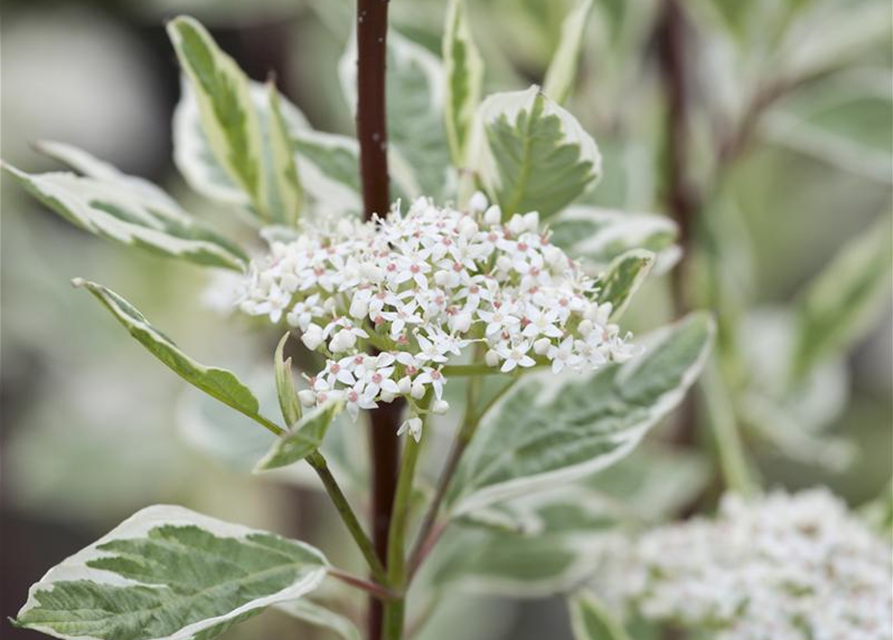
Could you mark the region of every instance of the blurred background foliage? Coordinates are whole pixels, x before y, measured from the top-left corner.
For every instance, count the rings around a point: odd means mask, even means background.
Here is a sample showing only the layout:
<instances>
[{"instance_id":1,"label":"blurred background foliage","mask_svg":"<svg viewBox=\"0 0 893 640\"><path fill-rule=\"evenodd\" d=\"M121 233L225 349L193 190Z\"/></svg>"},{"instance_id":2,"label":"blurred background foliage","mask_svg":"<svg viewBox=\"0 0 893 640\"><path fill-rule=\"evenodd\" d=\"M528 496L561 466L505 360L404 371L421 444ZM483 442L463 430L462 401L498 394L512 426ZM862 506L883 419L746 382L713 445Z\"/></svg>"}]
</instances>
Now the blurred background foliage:
<instances>
[{"instance_id":1,"label":"blurred background foliage","mask_svg":"<svg viewBox=\"0 0 893 640\"><path fill-rule=\"evenodd\" d=\"M893 178L893 54L890 31L893 10L887 0L682 0L678 2L597 0L587 22L579 79L568 107L597 139L605 158L603 182L587 199L600 206L680 216L686 257L674 271L652 280L627 314L632 329L655 326L686 306L708 306L719 316L721 329L716 374L725 414L694 403L652 437L654 446L688 447L696 455L678 463L702 470L707 482L695 507L708 510L722 486L707 422L726 419L741 430L752 464L767 486L802 487L825 483L856 506L876 495L889 480L893 453L891 393L890 226L876 221L889 216ZM57 219L4 179L2 194L2 612L13 616L34 577L146 504L174 502L226 519L339 545L340 531L323 499L299 477L257 480L246 471L267 444L256 430L211 407L162 369L67 285L73 275L100 280L129 297L198 359L241 372L266 371L276 337L237 318L223 319L207 295L204 272L98 241ZM2 18L2 157L29 170L49 170L53 165L28 147L36 139L55 139L75 144L123 169L159 182L194 214L229 224L231 233L249 239L251 232L189 191L171 164L170 117L179 95L178 70L162 26L175 13L195 14L255 80L275 68L280 88L304 111L316 129L352 134L352 123L334 72L351 30L353 7L349 0L123 0L117 2L6 0ZM881 244L880 281L860 284L879 289L857 329L787 388L788 358L802 328L803 293L848 241L865 233ZM541 82L572 0L470 0L471 23L487 64L488 90L514 89ZM550 601L519 603L468 596L450 597L418 637L425 638L570 638L563 608ZM392 25L439 55L444 6L443 0L391 0ZM233 630L226 638L282 637L296 623L272 614ZM685 152L680 165L673 98L673 63L682 67ZM4 625L3 638L30 637ZM307 628L300 637L326 637Z\"/></svg>"}]
</instances>

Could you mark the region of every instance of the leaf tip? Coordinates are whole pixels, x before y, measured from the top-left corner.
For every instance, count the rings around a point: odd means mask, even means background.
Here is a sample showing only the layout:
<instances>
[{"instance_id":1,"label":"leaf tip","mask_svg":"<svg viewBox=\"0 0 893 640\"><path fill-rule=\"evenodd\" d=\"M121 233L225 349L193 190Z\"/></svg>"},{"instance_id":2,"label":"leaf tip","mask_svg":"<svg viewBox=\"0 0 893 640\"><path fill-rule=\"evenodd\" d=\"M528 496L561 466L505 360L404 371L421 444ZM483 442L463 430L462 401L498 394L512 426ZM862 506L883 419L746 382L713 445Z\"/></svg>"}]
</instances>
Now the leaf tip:
<instances>
[{"instance_id":1,"label":"leaf tip","mask_svg":"<svg viewBox=\"0 0 893 640\"><path fill-rule=\"evenodd\" d=\"M87 287L88 283L84 278L76 277L71 279L70 283L71 283L72 287L77 288L82 288Z\"/></svg>"}]
</instances>

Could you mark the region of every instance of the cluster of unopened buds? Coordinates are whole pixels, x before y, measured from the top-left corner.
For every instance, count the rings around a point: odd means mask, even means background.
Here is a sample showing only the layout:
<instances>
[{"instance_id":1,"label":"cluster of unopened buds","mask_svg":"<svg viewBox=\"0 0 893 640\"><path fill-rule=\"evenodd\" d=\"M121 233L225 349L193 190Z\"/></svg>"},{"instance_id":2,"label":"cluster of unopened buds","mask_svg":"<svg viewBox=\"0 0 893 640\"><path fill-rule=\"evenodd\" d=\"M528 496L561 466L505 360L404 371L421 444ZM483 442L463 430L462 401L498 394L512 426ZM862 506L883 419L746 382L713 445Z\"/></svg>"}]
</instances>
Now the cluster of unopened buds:
<instances>
[{"instance_id":1,"label":"cluster of unopened buds","mask_svg":"<svg viewBox=\"0 0 893 640\"><path fill-rule=\"evenodd\" d=\"M402 395L409 400L412 415L400 428L419 439L423 411L444 412L449 407L443 397L446 361L471 347L477 363L504 372L549 365L555 373L565 369L581 372L630 358L636 349L610 320L611 304L598 302L596 282L560 249L550 244L548 232L541 232L537 213L515 215L504 223L501 210L476 193L466 211L436 207L429 199L418 199L404 215L397 203L388 216L370 221L340 220L333 229L309 230L290 242L272 241L270 254L252 263L239 295L238 307L247 314L267 317L275 324L283 321L300 332L303 345L326 356L325 368L308 380L310 386L299 394L302 402L309 407L340 398L352 416ZM419 406L430 390L430 408Z\"/></svg>"}]
</instances>

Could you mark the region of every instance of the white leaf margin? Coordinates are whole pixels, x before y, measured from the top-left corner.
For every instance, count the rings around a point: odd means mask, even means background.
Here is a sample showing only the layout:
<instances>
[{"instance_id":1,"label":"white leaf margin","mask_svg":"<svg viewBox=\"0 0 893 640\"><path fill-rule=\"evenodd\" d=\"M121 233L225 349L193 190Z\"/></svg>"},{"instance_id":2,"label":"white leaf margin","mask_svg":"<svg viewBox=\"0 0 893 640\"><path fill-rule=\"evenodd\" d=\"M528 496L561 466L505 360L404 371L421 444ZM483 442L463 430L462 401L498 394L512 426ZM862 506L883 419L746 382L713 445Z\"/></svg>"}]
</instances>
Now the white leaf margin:
<instances>
[{"instance_id":1,"label":"white leaf margin","mask_svg":"<svg viewBox=\"0 0 893 640\"><path fill-rule=\"evenodd\" d=\"M137 512L95 542L56 565L29 589L28 600L19 612L18 617L38 606L36 594L59 582L79 580L120 587L137 586L147 586L143 583L122 577L114 572L88 567L87 562L103 557L116 556L116 552L103 552L97 548L110 541L146 537L149 531L160 526L197 526L218 537L244 539L253 534L270 535L268 532L222 521L176 505L153 505ZM226 614L187 625L171 635L152 640L189 640L197 633L250 611L294 600L317 588L326 576L329 562L320 551L311 546L296 540L289 540L318 557L321 565L318 570L310 573L301 580L278 592L249 602ZM47 627L29 624L27 628L58 638L73 638ZM93 636L76 636L85 640L102 640Z\"/></svg>"},{"instance_id":2,"label":"white leaf margin","mask_svg":"<svg viewBox=\"0 0 893 640\"><path fill-rule=\"evenodd\" d=\"M214 156L202 124L198 98L184 73L181 80L181 95L174 112L172 123L174 145L174 161L179 171L191 188L198 193L216 201L246 209L252 205L251 197L234 180ZM280 108L289 133L293 137L299 131L303 133L311 128L303 112L280 94ZM264 124L264 118L260 115L269 112L269 90L265 84L249 79L248 84L249 97L260 124ZM263 149L261 149L261 161L263 161ZM226 183L220 181L225 177Z\"/></svg>"},{"instance_id":3,"label":"white leaf margin","mask_svg":"<svg viewBox=\"0 0 893 640\"><path fill-rule=\"evenodd\" d=\"M617 241L622 241L630 248L640 246L647 241L650 236L660 233L667 233L678 239L678 226L672 219L666 216L650 213L629 212L620 210L586 205L571 205L549 219L549 225L555 225L563 222L586 221L606 225L593 234L582 238L569 247L569 251L584 258L589 254L604 252L606 246ZM675 243L657 252L657 259L652 271L656 275L665 274L677 264L681 256L681 249ZM596 265L605 268L608 263Z\"/></svg>"}]
</instances>

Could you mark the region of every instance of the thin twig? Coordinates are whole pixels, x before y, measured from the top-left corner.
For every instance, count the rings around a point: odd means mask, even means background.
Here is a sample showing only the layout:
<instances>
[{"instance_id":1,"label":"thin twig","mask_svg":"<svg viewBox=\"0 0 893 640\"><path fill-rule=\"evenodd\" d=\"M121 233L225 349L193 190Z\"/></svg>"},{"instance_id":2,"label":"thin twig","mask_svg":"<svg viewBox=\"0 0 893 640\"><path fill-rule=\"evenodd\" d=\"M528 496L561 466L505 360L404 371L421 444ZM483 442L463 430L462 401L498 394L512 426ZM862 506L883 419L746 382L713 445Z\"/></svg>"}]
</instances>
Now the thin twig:
<instances>
[{"instance_id":1,"label":"thin twig","mask_svg":"<svg viewBox=\"0 0 893 640\"><path fill-rule=\"evenodd\" d=\"M395 596L386 586L366 580L358 576L334 567L329 567L327 574L351 586L364 591L376 598L383 601L393 599Z\"/></svg>"},{"instance_id":2,"label":"thin twig","mask_svg":"<svg viewBox=\"0 0 893 640\"><path fill-rule=\"evenodd\" d=\"M374 577L379 582L384 582L386 578L385 569L377 555L371 541L365 532L342 490L328 467L327 461L320 452L316 451L307 458L308 462L318 475L344 523L370 567Z\"/></svg>"}]
</instances>

